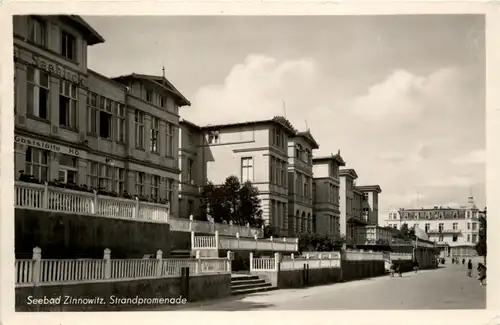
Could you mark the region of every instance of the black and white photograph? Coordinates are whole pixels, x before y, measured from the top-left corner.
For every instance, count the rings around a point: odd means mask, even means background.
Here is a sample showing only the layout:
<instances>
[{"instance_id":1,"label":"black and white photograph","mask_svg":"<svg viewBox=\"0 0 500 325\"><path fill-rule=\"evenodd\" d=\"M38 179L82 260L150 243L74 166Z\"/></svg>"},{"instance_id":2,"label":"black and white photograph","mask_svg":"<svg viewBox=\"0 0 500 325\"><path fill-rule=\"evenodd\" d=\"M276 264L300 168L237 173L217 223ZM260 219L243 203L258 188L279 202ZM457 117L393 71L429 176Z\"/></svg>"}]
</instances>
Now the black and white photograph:
<instances>
[{"instance_id":1,"label":"black and white photograph","mask_svg":"<svg viewBox=\"0 0 500 325\"><path fill-rule=\"evenodd\" d=\"M13 108L1 107L12 122L12 187L2 184L2 191L13 191L12 223L14 263L15 312L112 312L229 311L486 310L489 276L487 259L486 32L486 14L298 15L104 15L54 14L18 14L11 16L13 49L12 58Z\"/></svg>"}]
</instances>

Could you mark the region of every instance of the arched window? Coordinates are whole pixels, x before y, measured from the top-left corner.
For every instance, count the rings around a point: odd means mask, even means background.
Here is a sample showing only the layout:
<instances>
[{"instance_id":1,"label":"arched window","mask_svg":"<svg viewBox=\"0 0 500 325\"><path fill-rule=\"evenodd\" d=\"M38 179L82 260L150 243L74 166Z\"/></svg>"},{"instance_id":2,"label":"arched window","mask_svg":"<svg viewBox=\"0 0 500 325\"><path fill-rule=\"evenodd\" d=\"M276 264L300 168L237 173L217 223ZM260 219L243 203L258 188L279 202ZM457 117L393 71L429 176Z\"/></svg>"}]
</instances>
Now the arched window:
<instances>
[{"instance_id":1,"label":"arched window","mask_svg":"<svg viewBox=\"0 0 500 325\"><path fill-rule=\"evenodd\" d=\"M308 149L306 149L305 152L306 157L305 157L304 161L308 161L306 162L311 163L312 159L311 151Z\"/></svg>"}]
</instances>

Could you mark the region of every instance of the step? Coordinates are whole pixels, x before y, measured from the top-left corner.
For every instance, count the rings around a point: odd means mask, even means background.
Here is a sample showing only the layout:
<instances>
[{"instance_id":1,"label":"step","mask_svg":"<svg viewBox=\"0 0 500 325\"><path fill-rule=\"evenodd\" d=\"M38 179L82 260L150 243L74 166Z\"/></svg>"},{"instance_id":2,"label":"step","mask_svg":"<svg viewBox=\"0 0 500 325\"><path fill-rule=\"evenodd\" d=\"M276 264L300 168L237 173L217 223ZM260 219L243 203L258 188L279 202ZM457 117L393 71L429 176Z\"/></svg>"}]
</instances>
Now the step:
<instances>
[{"instance_id":1,"label":"step","mask_svg":"<svg viewBox=\"0 0 500 325\"><path fill-rule=\"evenodd\" d=\"M243 289L235 290L231 290L231 294L234 295L250 294L252 293L263 292L267 291L276 290L277 288L273 286L269 286L265 287L255 288Z\"/></svg>"},{"instance_id":2,"label":"step","mask_svg":"<svg viewBox=\"0 0 500 325\"><path fill-rule=\"evenodd\" d=\"M231 274L231 281L238 280L251 280L260 279L259 276L255 275L247 275Z\"/></svg>"},{"instance_id":3,"label":"step","mask_svg":"<svg viewBox=\"0 0 500 325\"><path fill-rule=\"evenodd\" d=\"M263 279L248 279L242 280L238 279L236 280L232 279L231 281L231 285L251 284L258 284L264 282L266 281Z\"/></svg>"},{"instance_id":4,"label":"step","mask_svg":"<svg viewBox=\"0 0 500 325\"><path fill-rule=\"evenodd\" d=\"M231 291L236 291L246 289L255 289L268 287L272 286L271 283L263 282L264 283L254 284L247 284L235 285L231 285Z\"/></svg>"}]
</instances>

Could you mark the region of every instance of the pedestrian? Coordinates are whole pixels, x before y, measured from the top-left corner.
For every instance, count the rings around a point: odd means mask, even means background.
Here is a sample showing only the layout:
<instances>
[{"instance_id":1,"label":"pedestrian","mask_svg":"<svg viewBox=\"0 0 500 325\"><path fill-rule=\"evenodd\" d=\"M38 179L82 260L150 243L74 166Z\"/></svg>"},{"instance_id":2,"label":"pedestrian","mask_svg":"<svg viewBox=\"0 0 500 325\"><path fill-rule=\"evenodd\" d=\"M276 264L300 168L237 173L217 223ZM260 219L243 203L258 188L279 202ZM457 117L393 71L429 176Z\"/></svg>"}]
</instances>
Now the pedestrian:
<instances>
[{"instance_id":1,"label":"pedestrian","mask_svg":"<svg viewBox=\"0 0 500 325\"><path fill-rule=\"evenodd\" d=\"M468 264L467 276L470 277L472 277L472 271L473 267L471 259L469 259Z\"/></svg>"},{"instance_id":2,"label":"pedestrian","mask_svg":"<svg viewBox=\"0 0 500 325\"><path fill-rule=\"evenodd\" d=\"M413 269L415 273L417 273L419 269L419 263L417 259L414 259L413 262Z\"/></svg>"},{"instance_id":3,"label":"pedestrian","mask_svg":"<svg viewBox=\"0 0 500 325\"><path fill-rule=\"evenodd\" d=\"M480 281L480 285L482 286L484 285L484 281L486 278L486 266L484 264L480 263L478 263L477 272L478 270L478 280Z\"/></svg>"},{"instance_id":4,"label":"pedestrian","mask_svg":"<svg viewBox=\"0 0 500 325\"><path fill-rule=\"evenodd\" d=\"M465 258L463 258L462 261L462 265L465 265Z\"/></svg>"},{"instance_id":5,"label":"pedestrian","mask_svg":"<svg viewBox=\"0 0 500 325\"><path fill-rule=\"evenodd\" d=\"M396 271L396 266L395 261L392 261L389 269L390 275L390 277L394 277L395 269Z\"/></svg>"},{"instance_id":6,"label":"pedestrian","mask_svg":"<svg viewBox=\"0 0 500 325\"><path fill-rule=\"evenodd\" d=\"M399 258L396 270L397 274L398 272L399 277L402 277L402 260L400 259Z\"/></svg>"}]
</instances>

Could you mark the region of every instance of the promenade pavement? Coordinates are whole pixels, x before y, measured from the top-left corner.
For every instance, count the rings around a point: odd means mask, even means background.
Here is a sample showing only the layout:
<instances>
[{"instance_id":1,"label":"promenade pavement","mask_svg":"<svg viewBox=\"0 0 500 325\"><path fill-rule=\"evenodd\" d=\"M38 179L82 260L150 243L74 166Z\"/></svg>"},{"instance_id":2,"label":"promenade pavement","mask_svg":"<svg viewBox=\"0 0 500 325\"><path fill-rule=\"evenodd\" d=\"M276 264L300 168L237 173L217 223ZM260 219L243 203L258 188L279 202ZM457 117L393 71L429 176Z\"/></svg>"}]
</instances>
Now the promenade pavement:
<instances>
[{"instance_id":1,"label":"promenade pavement","mask_svg":"<svg viewBox=\"0 0 500 325\"><path fill-rule=\"evenodd\" d=\"M234 311L257 310L371 310L397 309L401 310L416 309L486 309L486 286L480 286L475 269L472 279L466 276L466 268L461 265L447 265L434 270L423 270L416 273L404 273L402 278L385 276L356 281L296 289L285 289L239 296L235 296L219 300L189 304L177 309L188 311ZM161 307L154 310L172 310L172 307Z\"/></svg>"}]
</instances>

